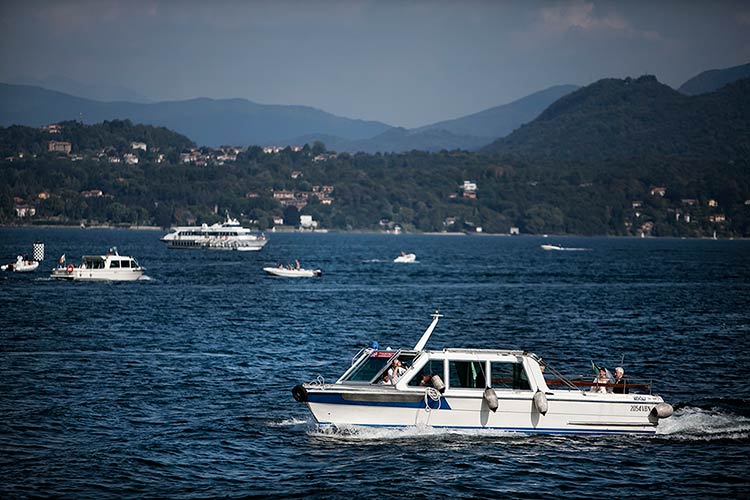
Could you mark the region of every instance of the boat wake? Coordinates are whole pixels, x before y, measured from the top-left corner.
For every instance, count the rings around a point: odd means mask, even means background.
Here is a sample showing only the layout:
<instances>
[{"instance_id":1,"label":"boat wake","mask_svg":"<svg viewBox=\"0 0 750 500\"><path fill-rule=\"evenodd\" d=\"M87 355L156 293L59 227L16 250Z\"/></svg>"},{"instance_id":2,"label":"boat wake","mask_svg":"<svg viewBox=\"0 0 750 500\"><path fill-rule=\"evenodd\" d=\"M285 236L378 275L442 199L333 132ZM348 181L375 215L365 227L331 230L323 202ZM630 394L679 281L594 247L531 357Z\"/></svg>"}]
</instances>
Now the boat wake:
<instances>
[{"instance_id":1,"label":"boat wake","mask_svg":"<svg viewBox=\"0 0 750 500\"><path fill-rule=\"evenodd\" d=\"M506 439L527 439L531 435L501 431L489 429L464 429L421 427L404 427L400 428L390 427L375 427L353 426L323 427L317 426L308 433L313 437L348 442L395 441L400 441L406 438L411 439L428 439L458 436L463 437L496 437Z\"/></svg>"},{"instance_id":2,"label":"boat wake","mask_svg":"<svg viewBox=\"0 0 750 500\"><path fill-rule=\"evenodd\" d=\"M293 418L270 422L266 424L269 427L288 427L305 425L309 425L311 422L307 420L299 419L291 417Z\"/></svg>"},{"instance_id":3,"label":"boat wake","mask_svg":"<svg viewBox=\"0 0 750 500\"><path fill-rule=\"evenodd\" d=\"M657 433L657 437L688 441L742 440L750 440L750 417L737 414L730 410L714 407L709 409L693 406L686 406L676 410L673 416L660 422Z\"/></svg>"}]
</instances>

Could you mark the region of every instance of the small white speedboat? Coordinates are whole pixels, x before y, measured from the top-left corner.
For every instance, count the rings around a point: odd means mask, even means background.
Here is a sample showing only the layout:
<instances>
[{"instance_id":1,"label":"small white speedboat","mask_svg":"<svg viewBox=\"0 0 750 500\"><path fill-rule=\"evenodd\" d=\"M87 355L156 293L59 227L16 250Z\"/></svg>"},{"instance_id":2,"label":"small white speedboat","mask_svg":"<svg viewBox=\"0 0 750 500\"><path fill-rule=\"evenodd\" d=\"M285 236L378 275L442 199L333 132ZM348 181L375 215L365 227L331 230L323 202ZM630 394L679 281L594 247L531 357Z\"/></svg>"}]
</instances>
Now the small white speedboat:
<instances>
[{"instance_id":1,"label":"small white speedboat","mask_svg":"<svg viewBox=\"0 0 750 500\"><path fill-rule=\"evenodd\" d=\"M317 381L295 386L292 390L293 398L307 405L318 425L336 427L359 426L459 428L466 429L491 429L509 432L555 434L655 434L660 420L671 415L674 409L659 396L652 394L650 383L639 384L632 380L621 384L587 382L567 379L533 353L519 350L491 349L460 349L424 350L425 345L441 316L435 312L432 322L413 349L379 350L376 344L359 352L343 375L333 383L327 383L320 375ZM545 378L545 371L557 378Z\"/></svg>"},{"instance_id":2,"label":"small white speedboat","mask_svg":"<svg viewBox=\"0 0 750 500\"><path fill-rule=\"evenodd\" d=\"M567 252L574 251L572 252L581 251L585 251L590 249L585 248L575 247L564 247L557 245L553 245L543 244L539 246L546 251L569 251Z\"/></svg>"},{"instance_id":3,"label":"small white speedboat","mask_svg":"<svg viewBox=\"0 0 750 500\"><path fill-rule=\"evenodd\" d=\"M283 277L294 277L298 278L305 277L318 277L322 276L322 271L319 269L313 270L298 268L300 269L292 269L281 267L264 267L263 270L267 273L274 276Z\"/></svg>"},{"instance_id":4,"label":"small white speedboat","mask_svg":"<svg viewBox=\"0 0 750 500\"><path fill-rule=\"evenodd\" d=\"M36 270L39 266L39 262L34 260L30 260L19 255L15 262L5 265L0 266L0 271L16 272L21 273L32 272Z\"/></svg>"},{"instance_id":5,"label":"small white speedboat","mask_svg":"<svg viewBox=\"0 0 750 500\"><path fill-rule=\"evenodd\" d=\"M134 281L139 279L145 274L145 268L141 267L134 258L126 256L120 256L116 248L112 248L108 254L83 256L81 265L66 264L63 256L60 260L58 265L49 276L54 279L77 281Z\"/></svg>"},{"instance_id":6,"label":"small white speedboat","mask_svg":"<svg viewBox=\"0 0 750 500\"><path fill-rule=\"evenodd\" d=\"M396 257L393 261L393 262L398 263L412 263L416 261L416 256L414 253L410 253L406 254L407 253L402 252L400 256Z\"/></svg>"}]
</instances>

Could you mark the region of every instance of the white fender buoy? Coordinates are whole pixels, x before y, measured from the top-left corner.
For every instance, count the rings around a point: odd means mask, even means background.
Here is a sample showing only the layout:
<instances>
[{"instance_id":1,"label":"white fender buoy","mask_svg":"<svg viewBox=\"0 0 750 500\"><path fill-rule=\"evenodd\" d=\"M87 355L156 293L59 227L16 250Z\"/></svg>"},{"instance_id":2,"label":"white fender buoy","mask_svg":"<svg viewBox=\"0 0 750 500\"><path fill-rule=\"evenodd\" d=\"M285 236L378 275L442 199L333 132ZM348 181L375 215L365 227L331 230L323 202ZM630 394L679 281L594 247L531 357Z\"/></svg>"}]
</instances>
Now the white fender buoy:
<instances>
[{"instance_id":1,"label":"white fender buoy","mask_svg":"<svg viewBox=\"0 0 750 500\"><path fill-rule=\"evenodd\" d=\"M434 388L438 390L442 394L445 390L445 385L440 376L438 375L433 375L430 380Z\"/></svg>"},{"instance_id":2,"label":"white fender buoy","mask_svg":"<svg viewBox=\"0 0 750 500\"><path fill-rule=\"evenodd\" d=\"M498 403L498 399L495 391L491 387L487 387L484 392L483 397L491 411L495 413L498 408L499 404Z\"/></svg>"},{"instance_id":3,"label":"white fender buoy","mask_svg":"<svg viewBox=\"0 0 750 500\"><path fill-rule=\"evenodd\" d=\"M661 419L664 418L669 418L674 412L673 408L670 404L662 402L657 404L652 410L652 414Z\"/></svg>"},{"instance_id":4,"label":"white fender buoy","mask_svg":"<svg viewBox=\"0 0 750 500\"><path fill-rule=\"evenodd\" d=\"M538 390L535 394L533 398L534 405L539 413L546 416L548 409L548 404L546 396L544 392Z\"/></svg>"}]
</instances>

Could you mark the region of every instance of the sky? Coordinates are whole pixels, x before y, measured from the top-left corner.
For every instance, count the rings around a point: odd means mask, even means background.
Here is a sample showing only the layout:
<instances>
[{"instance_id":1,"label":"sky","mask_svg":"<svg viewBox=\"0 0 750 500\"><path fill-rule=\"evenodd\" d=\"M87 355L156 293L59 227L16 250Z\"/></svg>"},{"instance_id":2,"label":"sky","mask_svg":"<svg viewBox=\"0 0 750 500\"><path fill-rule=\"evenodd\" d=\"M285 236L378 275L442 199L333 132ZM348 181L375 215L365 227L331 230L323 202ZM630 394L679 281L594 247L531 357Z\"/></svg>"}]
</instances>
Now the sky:
<instances>
[{"instance_id":1,"label":"sky","mask_svg":"<svg viewBox=\"0 0 750 500\"><path fill-rule=\"evenodd\" d=\"M122 86L153 100L179 100L197 97L248 99L258 103L307 105L341 116L371 120L411 128L484 110L558 84L585 85L602 78L650 75L675 88L702 71L750 63L750 1L604 1L590 0L552 1L320 0L294 1L24 0L0 0L0 82L22 79L67 78L88 84Z\"/></svg>"}]
</instances>

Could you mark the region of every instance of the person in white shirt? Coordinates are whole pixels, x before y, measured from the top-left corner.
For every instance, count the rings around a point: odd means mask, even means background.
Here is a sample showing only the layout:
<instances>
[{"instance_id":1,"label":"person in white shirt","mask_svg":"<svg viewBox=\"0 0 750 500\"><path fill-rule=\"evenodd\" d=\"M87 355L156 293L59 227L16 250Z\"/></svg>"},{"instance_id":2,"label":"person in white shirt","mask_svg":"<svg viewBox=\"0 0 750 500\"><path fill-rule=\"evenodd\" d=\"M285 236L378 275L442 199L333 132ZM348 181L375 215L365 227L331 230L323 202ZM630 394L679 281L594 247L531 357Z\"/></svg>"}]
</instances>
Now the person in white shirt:
<instances>
[{"instance_id":1,"label":"person in white shirt","mask_svg":"<svg viewBox=\"0 0 750 500\"><path fill-rule=\"evenodd\" d=\"M403 375L406 371L399 359L395 359L391 367L388 371L388 375L392 383L394 386Z\"/></svg>"}]
</instances>

